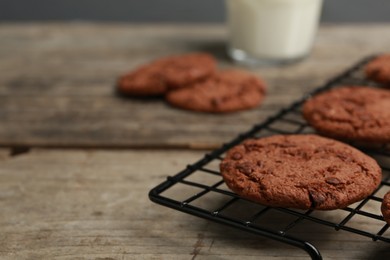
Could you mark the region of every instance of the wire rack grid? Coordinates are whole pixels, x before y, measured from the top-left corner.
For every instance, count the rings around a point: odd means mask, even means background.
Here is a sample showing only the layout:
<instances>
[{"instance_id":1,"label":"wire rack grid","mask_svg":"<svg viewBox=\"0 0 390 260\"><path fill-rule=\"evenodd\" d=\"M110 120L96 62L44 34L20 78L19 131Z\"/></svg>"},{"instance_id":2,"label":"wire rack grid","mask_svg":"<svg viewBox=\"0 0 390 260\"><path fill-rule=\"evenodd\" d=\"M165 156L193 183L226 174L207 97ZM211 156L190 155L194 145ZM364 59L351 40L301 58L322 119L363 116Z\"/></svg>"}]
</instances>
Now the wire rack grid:
<instances>
[{"instance_id":1,"label":"wire rack grid","mask_svg":"<svg viewBox=\"0 0 390 260\"><path fill-rule=\"evenodd\" d=\"M376 56L371 56L362 60L324 85L316 89L311 93L278 113L264 122L253 126L250 130L238 136L230 142L225 144L220 148L206 155L196 163L189 165L176 175L167 177L167 180L154 188L149 193L149 198L154 202L184 212L266 237L298 247L306 251L312 259L322 259L320 252L313 244L293 235L293 231L297 226L311 223L349 232L370 238L374 241L381 241L390 243L390 231L379 210L383 195L390 190L390 144L361 148L358 144L350 143L376 159L382 168L383 179L380 185L372 195L361 201L353 204L343 209L337 210L343 217L336 219L334 211L298 210L286 208L276 208L268 207L243 199L228 189L221 177L218 166L226 151L248 138L256 138L278 134L293 134L316 133L301 116L301 108L306 99L310 96L340 85L362 85L378 87L378 85L365 79L362 67ZM369 231L364 227L360 227L358 221L365 218L374 223ZM268 221L272 219L279 218L278 226Z\"/></svg>"}]
</instances>

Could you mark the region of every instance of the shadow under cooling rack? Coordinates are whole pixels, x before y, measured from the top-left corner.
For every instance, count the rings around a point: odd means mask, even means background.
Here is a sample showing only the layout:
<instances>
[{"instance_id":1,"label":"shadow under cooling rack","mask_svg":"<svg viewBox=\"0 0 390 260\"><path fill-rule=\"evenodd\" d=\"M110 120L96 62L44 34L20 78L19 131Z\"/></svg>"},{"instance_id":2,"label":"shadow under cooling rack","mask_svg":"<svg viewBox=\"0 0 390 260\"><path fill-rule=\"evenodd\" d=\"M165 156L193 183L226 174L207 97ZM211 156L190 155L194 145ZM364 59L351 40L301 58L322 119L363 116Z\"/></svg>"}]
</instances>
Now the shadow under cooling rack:
<instances>
[{"instance_id":1,"label":"shadow under cooling rack","mask_svg":"<svg viewBox=\"0 0 390 260\"><path fill-rule=\"evenodd\" d=\"M383 171L383 179L380 185L372 195L361 201L342 209L330 211L302 210L267 207L241 198L227 188L219 172L219 164L226 151L248 138L256 138L278 134L302 134L315 132L301 116L301 106L309 96L306 96L262 123L255 125L247 132L240 135L230 142L225 144L220 148L206 155L196 163L188 165L186 169L171 177L150 191L149 196L152 201L165 206L200 217L224 224L279 241L304 249L313 259L323 259L318 249L308 241L295 236L295 232L311 225L318 225L348 232L367 237L375 241L381 241L390 243L390 234L389 225L384 221L380 211L380 207L384 194L390 190L390 148L389 144L361 149L378 161ZM366 80L361 68L374 57L369 57L361 61L323 86L315 90L311 95L342 85L362 85L378 87L375 83ZM361 223L369 221L370 225L361 226ZM359 144L349 143L355 146L359 148Z\"/></svg>"}]
</instances>

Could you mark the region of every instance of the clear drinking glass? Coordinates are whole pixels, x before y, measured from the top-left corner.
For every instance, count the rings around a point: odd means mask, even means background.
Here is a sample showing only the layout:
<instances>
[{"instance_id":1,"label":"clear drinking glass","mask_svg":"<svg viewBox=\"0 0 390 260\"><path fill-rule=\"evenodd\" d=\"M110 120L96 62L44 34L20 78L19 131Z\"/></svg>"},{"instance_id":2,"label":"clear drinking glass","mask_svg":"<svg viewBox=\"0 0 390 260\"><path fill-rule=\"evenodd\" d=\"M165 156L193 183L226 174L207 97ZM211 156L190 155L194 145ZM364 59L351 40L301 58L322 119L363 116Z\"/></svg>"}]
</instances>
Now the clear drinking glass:
<instances>
[{"instance_id":1,"label":"clear drinking glass","mask_svg":"<svg viewBox=\"0 0 390 260\"><path fill-rule=\"evenodd\" d=\"M317 30L322 6L322 0L226 0L227 18L229 33L228 53L233 60L247 64L281 64L294 62L304 58L310 53Z\"/></svg>"}]
</instances>

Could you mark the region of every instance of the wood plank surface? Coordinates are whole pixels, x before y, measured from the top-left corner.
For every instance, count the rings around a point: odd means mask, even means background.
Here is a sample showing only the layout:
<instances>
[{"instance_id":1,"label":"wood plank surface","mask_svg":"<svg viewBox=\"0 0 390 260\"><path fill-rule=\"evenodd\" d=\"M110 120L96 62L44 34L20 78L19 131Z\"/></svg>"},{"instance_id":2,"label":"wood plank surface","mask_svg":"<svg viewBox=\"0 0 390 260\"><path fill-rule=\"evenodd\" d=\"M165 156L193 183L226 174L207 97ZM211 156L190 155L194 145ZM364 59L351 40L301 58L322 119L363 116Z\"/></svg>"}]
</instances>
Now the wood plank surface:
<instances>
[{"instance_id":1,"label":"wood plank surface","mask_svg":"<svg viewBox=\"0 0 390 260\"><path fill-rule=\"evenodd\" d=\"M10 156L10 151L9 149L1 148L0 149L0 161L8 159Z\"/></svg>"},{"instance_id":2,"label":"wood plank surface","mask_svg":"<svg viewBox=\"0 0 390 260\"><path fill-rule=\"evenodd\" d=\"M170 107L161 99L123 99L114 94L114 85L118 76L152 59L167 55L197 51L206 51L216 55L220 67L237 67L225 55L226 29L223 25L144 25L75 23L63 24L12 24L2 23L0 29L0 146L77 147L176 147L207 148L216 147L269 116L365 56L381 52L390 52L390 24L322 25L310 57L300 63L281 67L245 68L265 78L269 86L268 96L262 107L249 111L226 115L199 114L180 110Z\"/></svg>"},{"instance_id":3,"label":"wood plank surface","mask_svg":"<svg viewBox=\"0 0 390 260\"><path fill-rule=\"evenodd\" d=\"M199 159L204 151L160 150L117 151L45 150L34 149L29 152L0 161L0 259L7 259L309 259L304 251L274 241L176 211L150 202L148 198L148 191L157 184L165 180L166 176L174 174L186 165ZM309 241L319 248L325 259L390 259L389 243L373 242L369 238L311 223L307 223L294 234ZM360 229L369 229L375 224L367 218L357 223ZM268 219L270 225L280 225L283 219ZM172 192L171 196L178 197L182 196L182 192L178 190ZM340 217L337 213L321 213L330 214L335 218Z\"/></svg>"},{"instance_id":4,"label":"wood plank surface","mask_svg":"<svg viewBox=\"0 0 390 260\"><path fill-rule=\"evenodd\" d=\"M224 54L226 31L223 25L162 25L92 24L75 22L66 24L0 24L0 148L0 180L0 259L308 259L306 252L284 244L198 218L152 203L148 198L149 190L203 155L205 151L176 150L172 148L212 148L218 146L272 114L365 56L381 52L390 52L390 24L322 25L311 56L301 63L281 67L245 68L265 78L269 85L268 96L263 106L253 110L227 115L198 114L171 108L160 99L123 99L114 93L115 79L121 74L149 60L166 55L196 51L207 51L217 56L220 67L236 67ZM375 242L366 237L310 223L304 223L293 233L302 239L306 239L319 248L325 259L390 259L389 243ZM87 149L29 149L29 147L156 148L162 149L107 150ZM378 227L378 222L367 217L353 222L356 228L372 230ZM287 219L270 218L266 224L272 226L279 225ZM183 196L183 190L174 190L169 194L174 197ZM329 212L330 218L341 219L342 214ZM373 204L371 210L378 215L378 204ZM206 200L205 205L213 205L220 201ZM385 236L390 237L389 229Z\"/></svg>"}]
</instances>

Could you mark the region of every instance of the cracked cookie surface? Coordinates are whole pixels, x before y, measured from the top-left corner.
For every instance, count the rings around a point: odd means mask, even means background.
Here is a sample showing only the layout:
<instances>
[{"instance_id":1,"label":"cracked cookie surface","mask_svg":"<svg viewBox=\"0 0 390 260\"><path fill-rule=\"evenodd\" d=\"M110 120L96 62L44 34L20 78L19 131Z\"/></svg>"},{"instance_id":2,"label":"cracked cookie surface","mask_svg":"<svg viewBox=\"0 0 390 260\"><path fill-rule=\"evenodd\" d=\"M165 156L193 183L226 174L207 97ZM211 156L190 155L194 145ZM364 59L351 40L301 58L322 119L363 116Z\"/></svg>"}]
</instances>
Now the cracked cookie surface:
<instances>
[{"instance_id":1,"label":"cracked cookie surface","mask_svg":"<svg viewBox=\"0 0 390 260\"><path fill-rule=\"evenodd\" d=\"M319 94L306 101L303 107L303 116L317 131L331 137L342 139L380 143L390 142L390 90L360 86L342 86Z\"/></svg>"},{"instance_id":2,"label":"cracked cookie surface","mask_svg":"<svg viewBox=\"0 0 390 260\"><path fill-rule=\"evenodd\" d=\"M166 100L172 105L184 109L202 112L221 113L231 112L253 108L259 105L263 99L265 94L265 84L261 79L254 75L245 71L231 69L216 72L205 80L198 83L196 83L189 87L171 91L166 96Z\"/></svg>"},{"instance_id":3,"label":"cracked cookie surface","mask_svg":"<svg viewBox=\"0 0 390 260\"><path fill-rule=\"evenodd\" d=\"M354 148L341 142L315 135L276 135L259 139L250 139L236 146L229 150L220 165L220 171L227 186L233 191L242 197L268 206L326 210L343 208L370 195L381 182L381 170L376 161Z\"/></svg>"}]
</instances>

